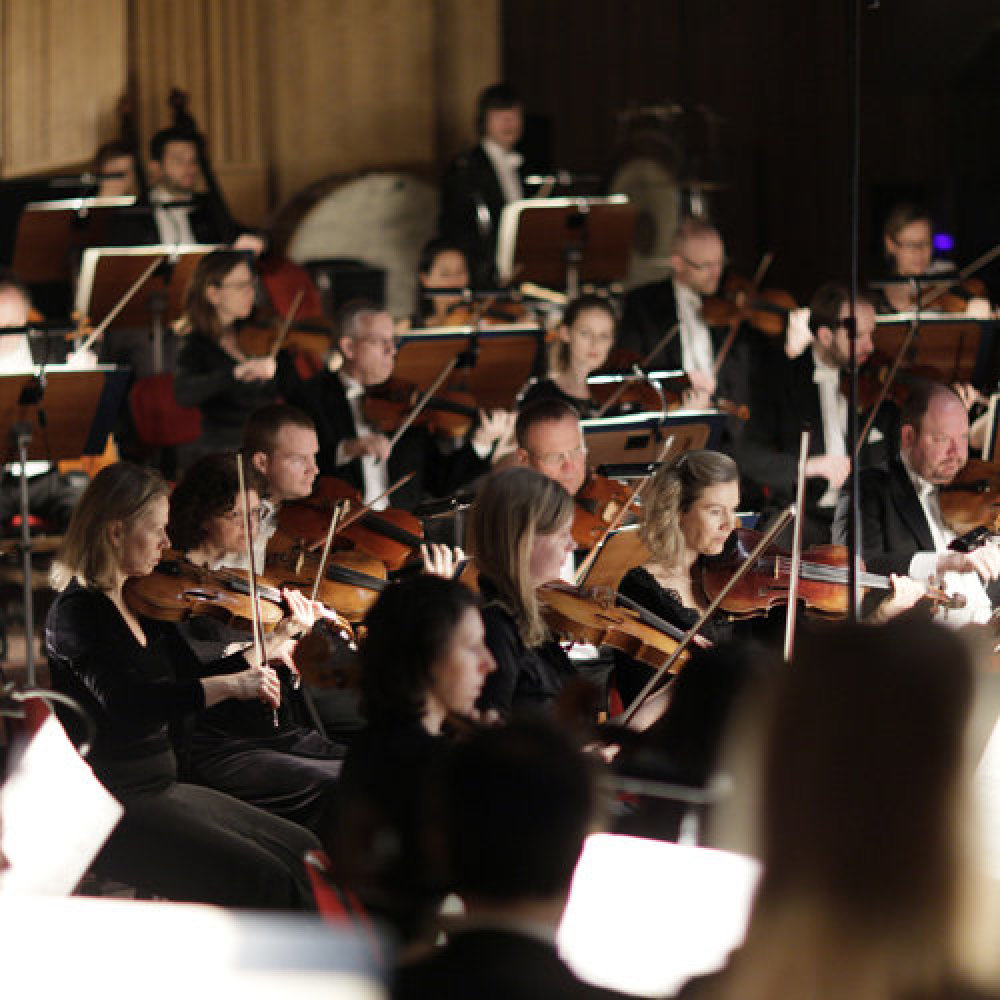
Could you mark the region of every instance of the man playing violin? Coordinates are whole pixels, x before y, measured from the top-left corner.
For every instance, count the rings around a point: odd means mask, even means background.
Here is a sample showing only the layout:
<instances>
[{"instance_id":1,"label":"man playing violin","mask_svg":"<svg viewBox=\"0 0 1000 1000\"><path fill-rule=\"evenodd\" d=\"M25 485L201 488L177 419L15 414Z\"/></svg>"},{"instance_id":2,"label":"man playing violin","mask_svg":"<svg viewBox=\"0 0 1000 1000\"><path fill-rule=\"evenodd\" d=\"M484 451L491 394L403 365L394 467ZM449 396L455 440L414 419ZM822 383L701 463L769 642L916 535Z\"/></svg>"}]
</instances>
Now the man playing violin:
<instances>
[{"instance_id":1,"label":"man playing violin","mask_svg":"<svg viewBox=\"0 0 1000 1000\"><path fill-rule=\"evenodd\" d=\"M692 386L683 399L685 406L703 408L712 405L711 400L718 390L720 395L737 403L748 402L749 346L744 339L734 342L717 373L716 368L717 351L725 338L725 330L712 332L701 315L703 298L716 294L725 264L725 250L722 238L715 227L700 219L688 218L679 226L674 238L670 258L671 274L669 278L635 289L626 296L619 341L621 347L634 351L644 357L649 354L672 326L679 323L679 332L650 363L656 369L683 369L689 376Z\"/></svg>"},{"instance_id":2,"label":"man playing violin","mask_svg":"<svg viewBox=\"0 0 1000 1000\"><path fill-rule=\"evenodd\" d=\"M587 477L587 452L579 415L576 409L568 403L558 399L550 398L535 402L521 411L515 424L516 458L518 464L530 467L559 483L574 498L582 487Z\"/></svg>"},{"instance_id":3,"label":"man playing violin","mask_svg":"<svg viewBox=\"0 0 1000 1000\"><path fill-rule=\"evenodd\" d=\"M316 422L319 439L319 467L322 474L337 476L361 491L365 503L375 501L406 472L415 472L414 477L391 495L392 506L410 509L426 494L442 497L487 471L494 447L506 434L511 418L504 410L480 411L478 424L468 439L446 452L425 428L410 427L393 448L388 434L368 422L364 407L365 391L388 380L393 372L397 346L391 314L372 303L361 300L347 305L339 316L337 348L329 366L307 384L303 405ZM385 496L374 505L381 510L390 504Z\"/></svg>"},{"instance_id":4,"label":"man playing violin","mask_svg":"<svg viewBox=\"0 0 1000 1000\"><path fill-rule=\"evenodd\" d=\"M741 471L765 495L764 512L770 514L787 506L795 498L801 430L808 425L812 431L805 472L807 480L804 545L829 543L837 495L851 469L847 446L847 402L839 383L849 361L850 337L847 321L850 314L850 295L845 287L831 283L818 288L809 305L807 331L795 316L790 323L785 355L775 351L770 364L764 365L755 382L750 416L738 454ZM872 354L875 314L871 303L861 298L856 303L857 340L856 351L859 366ZM884 446L873 449L889 432L874 426L861 453L862 463L871 464L883 457Z\"/></svg>"},{"instance_id":5,"label":"man playing violin","mask_svg":"<svg viewBox=\"0 0 1000 1000\"><path fill-rule=\"evenodd\" d=\"M951 624L988 620L992 604L1000 598L1000 546L992 541L968 553L952 551L949 547L955 536L941 512L940 490L953 482L968 460L969 426L968 415L960 397L950 386L929 383L914 390L901 413L900 450L884 468L866 469L860 477L860 495L863 557L868 568L876 572L904 573L922 582L942 583L945 590L966 596L966 608L938 612ZM838 525L846 523L847 509L843 502L838 509Z\"/></svg>"}]
</instances>

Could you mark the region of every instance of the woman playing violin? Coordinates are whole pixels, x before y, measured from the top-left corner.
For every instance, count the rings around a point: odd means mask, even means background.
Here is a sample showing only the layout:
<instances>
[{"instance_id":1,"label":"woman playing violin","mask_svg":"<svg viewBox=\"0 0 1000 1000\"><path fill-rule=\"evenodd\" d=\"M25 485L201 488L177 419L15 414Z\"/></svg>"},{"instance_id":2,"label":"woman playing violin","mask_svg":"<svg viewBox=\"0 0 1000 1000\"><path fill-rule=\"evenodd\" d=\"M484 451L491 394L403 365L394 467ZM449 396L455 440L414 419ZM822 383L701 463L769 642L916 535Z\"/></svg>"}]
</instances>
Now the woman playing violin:
<instances>
[{"instance_id":1,"label":"woman playing violin","mask_svg":"<svg viewBox=\"0 0 1000 1000\"><path fill-rule=\"evenodd\" d=\"M557 338L548 375L528 388L519 401L519 406L523 407L543 398L558 398L574 406L583 418L595 416L597 406L587 380L590 375L604 367L615 341L616 329L616 317L610 301L595 295L584 295L570 303L556 332Z\"/></svg>"},{"instance_id":2,"label":"woman playing violin","mask_svg":"<svg viewBox=\"0 0 1000 1000\"><path fill-rule=\"evenodd\" d=\"M548 707L575 673L568 656L552 637L544 621L536 591L541 585L558 580L567 555L576 547L572 537L573 501L560 484L529 468L515 467L496 472L485 482L472 508L469 526L469 550L478 569L487 644L496 661L498 670L487 679L480 706L507 716L514 712Z\"/></svg>"},{"instance_id":3,"label":"woman playing violin","mask_svg":"<svg viewBox=\"0 0 1000 1000\"><path fill-rule=\"evenodd\" d=\"M181 458L185 466L200 455L239 448L243 424L254 409L275 400L278 395L294 394L299 382L286 353L280 352L277 358L246 356L237 343L236 325L250 315L254 307L254 277L246 254L231 250L211 252L199 262L186 293L184 316L181 321L183 340L178 356L174 387L177 402L183 406L197 407L202 413L202 433L198 440L185 448Z\"/></svg>"},{"instance_id":4,"label":"woman playing violin","mask_svg":"<svg viewBox=\"0 0 1000 1000\"><path fill-rule=\"evenodd\" d=\"M477 718L476 701L496 664L484 640L484 626L475 595L459 582L435 577L422 577L397 584L384 591L365 619L366 635L360 646L363 705L369 728L353 742L344 765L337 814L324 838L339 880L357 892L369 909L391 921L405 940L414 936L443 896L442 883L429 862L424 835L429 817L426 788L434 766L450 746L449 718Z\"/></svg>"},{"instance_id":5,"label":"woman playing violin","mask_svg":"<svg viewBox=\"0 0 1000 1000\"><path fill-rule=\"evenodd\" d=\"M306 830L222 793L177 781L177 762L166 727L227 701L262 701L274 705L278 695L277 679L267 666L255 665L222 675L200 676L189 651L160 623L139 618L126 603L123 592L126 579L150 575L167 545L168 490L158 472L122 462L104 469L91 482L75 510L51 576L59 592L46 622L46 647L54 686L79 700L97 724L97 737L89 762L102 783L124 804L125 814L97 861L110 876L170 899L259 908L304 908L313 904L300 858L317 842Z\"/></svg>"},{"instance_id":6,"label":"woman playing violin","mask_svg":"<svg viewBox=\"0 0 1000 1000\"><path fill-rule=\"evenodd\" d=\"M466 256L460 247L443 239L435 238L426 243L421 250L418 262L418 293L415 326L432 327L455 325L454 316L456 309L462 310L461 291L469 286L469 271ZM459 293L454 296L425 294L425 291L446 290L454 289Z\"/></svg>"},{"instance_id":7,"label":"woman playing violin","mask_svg":"<svg viewBox=\"0 0 1000 1000\"><path fill-rule=\"evenodd\" d=\"M344 750L316 730L298 723L296 677L292 663L294 637L310 630L324 610L296 591L287 589L281 593L291 613L264 637L265 660L275 664L282 691L277 707L279 725L274 725L274 709L261 704L225 704L214 707L199 717L187 742L185 760L192 779L315 829L324 814L336 786ZM235 454L222 453L203 457L192 465L171 496L168 533L174 546L196 565L218 570L232 554L246 553L244 514ZM250 635L210 617L198 616L175 626L206 674L243 668L252 654ZM262 476L248 468L246 497L252 533L260 524Z\"/></svg>"}]
</instances>

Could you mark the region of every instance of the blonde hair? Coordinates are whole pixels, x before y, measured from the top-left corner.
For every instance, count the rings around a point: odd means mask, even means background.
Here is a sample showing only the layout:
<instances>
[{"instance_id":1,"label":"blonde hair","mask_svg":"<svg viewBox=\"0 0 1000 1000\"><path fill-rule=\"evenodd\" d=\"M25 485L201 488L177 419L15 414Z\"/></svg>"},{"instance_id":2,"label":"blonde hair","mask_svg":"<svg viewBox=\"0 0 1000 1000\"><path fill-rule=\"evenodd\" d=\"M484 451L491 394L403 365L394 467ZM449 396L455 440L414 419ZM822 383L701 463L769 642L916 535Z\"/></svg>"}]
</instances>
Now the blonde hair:
<instances>
[{"instance_id":1,"label":"blonde hair","mask_svg":"<svg viewBox=\"0 0 1000 1000\"><path fill-rule=\"evenodd\" d=\"M653 477L643 499L643 515L639 533L641 539L655 559L670 567L678 564L685 544L679 521L680 514L687 511L709 487L739 480L739 470L732 458L719 452L701 450L684 453L668 465L660 466Z\"/></svg>"},{"instance_id":2,"label":"blonde hair","mask_svg":"<svg viewBox=\"0 0 1000 1000\"><path fill-rule=\"evenodd\" d=\"M536 471L525 467L511 467L490 475L472 507L468 528L468 547L482 576L488 579L497 589L500 603L515 619L520 636L527 646L535 646L549 638L530 579L529 565L536 536L556 533L573 515L573 500L561 485Z\"/></svg>"},{"instance_id":3,"label":"blonde hair","mask_svg":"<svg viewBox=\"0 0 1000 1000\"><path fill-rule=\"evenodd\" d=\"M155 500L168 495L168 486L158 471L130 463L120 462L105 468L91 481L75 508L62 544L50 570L50 580L55 590L62 590L74 580L85 586L108 591L112 586L121 561L113 548L107 528L114 522L121 521L128 527L141 518Z\"/></svg>"}]
</instances>

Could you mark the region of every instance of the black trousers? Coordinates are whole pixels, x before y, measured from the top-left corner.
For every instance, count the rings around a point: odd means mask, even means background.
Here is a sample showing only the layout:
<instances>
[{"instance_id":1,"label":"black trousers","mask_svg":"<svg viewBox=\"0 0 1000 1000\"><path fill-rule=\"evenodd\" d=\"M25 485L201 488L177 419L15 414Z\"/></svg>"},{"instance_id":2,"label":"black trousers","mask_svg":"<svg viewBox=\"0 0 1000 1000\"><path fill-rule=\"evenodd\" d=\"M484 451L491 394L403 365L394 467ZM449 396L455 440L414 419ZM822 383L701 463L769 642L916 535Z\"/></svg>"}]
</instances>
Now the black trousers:
<instances>
[{"instance_id":1,"label":"black trousers","mask_svg":"<svg viewBox=\"0 0 1000 1000\"><path fill-rule=\"evenodd\" d=\"M315 837L303 828L212 789L174 782L161 791L134 795L125 801L125 814L95 862L96 871L144 891L176 901L208 903L239 908L293 910L315 908L303 859L304 853L319 846Z\"/></svg>"}]
</instances>

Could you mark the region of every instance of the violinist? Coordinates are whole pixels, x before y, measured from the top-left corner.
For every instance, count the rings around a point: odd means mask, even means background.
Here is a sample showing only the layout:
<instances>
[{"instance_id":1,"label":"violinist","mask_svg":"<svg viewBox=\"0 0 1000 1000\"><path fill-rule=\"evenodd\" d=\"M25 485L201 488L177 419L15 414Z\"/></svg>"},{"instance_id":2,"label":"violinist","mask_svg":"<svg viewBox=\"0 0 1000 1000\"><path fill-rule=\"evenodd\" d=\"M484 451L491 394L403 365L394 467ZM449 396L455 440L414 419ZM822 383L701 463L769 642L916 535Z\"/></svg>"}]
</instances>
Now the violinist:
<instances>
[{"instance_id":1,"label":"violinist","mask_svg":"<svg viewBox=\"0 0 1000 1000\"><path fill-rule=\"evenodd\" d=\"M462 300L460 293L453 296L424 294L425 290L445 290L454 289L460 292L469 286L470 278L468 264L464 251L456 244L440 238L435 238L427 242L421 250L418 261L418 288L416 317L413 325L419 327L436 327L454 325L454 314L457 307L461 308Z\"/></svg>"},{"instance_id":2,"label":"violinist","mask_svg":"<svg viewBox=\"0 0 1000 1000\"><path fill-rule=\"evenodd\" d=\"M487 680L479 707L496 710L503 716L546 709L577 673L569 658L545 624L536 590L543 584L558 581L566 558L576 547L572 537L573 502L561 484L531 469L514 467L497 471L485 481L472 507L468 528L468 549L478 570L487 644L498 668Z\"/></svg>"},{"instance_id":3,"label":"violinist","mask_svg":"<svg viewBox=\"0 0 1000 1000\"><path fill-rule=\"evenodd\" d=\"M494 447L507 431L509 416L503 411L481 412L478 424L465 442L440 442L423 427L410 427L390 453L389 436L370 424L364 412L365 391L388 380L392 374L397 350L392 315L372 303L360 299L344 307L338 321L337 352L331 360L334 365L342 358L338 371L329 367L307 383L303 406L315 420L320 440L319 466L322 474L339 477L361 491L365 503L371 503L406 472L415 471L416 475L391 496L392 506L409 509L427 494L438 497L452 494L458 487L487 472ZM390 504L385 496L375 506L381 510Z\"/></svg>"},{"instance_id":4,"label":"violinist","mask_svg":"<svg viewBox=\"0 0 1000 1000\"><path fill-rule=\"evenodd\" d=\"M578 494L587 478L587 451L578 411L571 404L555 398L540 399L522 407L515 424L516 460L519 465L529 467L556 481L573 497Z\"/></svg>"},{"instance_id":5,"label":"violinist","mask_svg":"<svg viewBox=\"0 0 1000 1000\"><path fill-rule=\"evenodd\" d=\"M315 830L327 810L339 776L344 749L310 727L300 725L296 718L297 678L291 661L295 638L310 630L323 610L292 589L282 591L291 613L263 638L266 662L273 664L281 687L277 727L271 707L255 703L224 703L209 709L199 717L185 742L183 759L190 778ZM205 456L192 465L171 495L168 531L173 547L194 565L214 570L221 568L234 553L246 552L243 499L240 494L236 458L231 452ZM199 662L203 674L245 669L252 650L250 634L205 615L173 625ZM248 469L246 497L252 533L260 520L262 478Z\"/></svg>"},{"instance_id":6,"label":"violinist","mask_svg":"<svg viewBox=\"0 0 1000 1000\"><path fill-rule=\"evenodd\" d=\"M829 543L837 495L851 469L847 449L847 400L839 382L849 362L850 344L847 320L850 314L850 296L846 287L832 283L821 286L810 301L806 340L812 342L794 358L795 350L776 352L754 381L754 394L745 434L737 452L743 474L766 496L764 511L767 515L787 506L795 496L801 428L811 427L810 454L806 464L807 488L803 545ZM859 367L872 352L876 313L869 301L860 297L856 304L857 338L855 345ZM891 433L889 412L880 412L861 453L862 465L883 460L886 439ZM797 323L789 323L789 337L798 329Z\"/></svg>"},{"instance_id":7,"label":"violinist","mask_svg":"<svg viewBox=\"0 0 1000 1000\"><path fill-rule=\"evenodd\" d=\"M78 699L97 724L97 737L88 761L101 781L125 806L125 814L98 858L98 866L113 878L173 900L258 908L308 908L313 904L300 857L317 842L306 830L222 793L177 781L177 762L166 728L228 700L273 702L276 694L273 672L265 666L245 666L237 673L200 677L188 650L160 623L139 618L126 603L123 592L126 579L150 575L167 545L168 489L158 472L124 462L104 468L92 481L77 506L53 568L52 583L60 591L47 617L45 642L54 687Z\"/></svg>"},{"instance_id":8,"label":"violinist","mask_svg":"<svg viewBox=\"0 0 1000 1000\"><path fill-rule=\"evenodd\" d=\"M524 107L520 94L510 85L499 83L486 88L479 96L477 103L476 128L480 140L475 147L456 158L446 171L441 186L441 202L438 230L441 237L462 247L470 264L474 283L480 287L495 287L495 264L498 232L502 210L506 204L523 198L523 157L515 149L523 133Z\"/></svg>"},{"instance_id":9,"label":"violinist","mask_svg":"<svg viewBox=\"0 0 1000 1000\"><path fill-rule=\"evenodd\" d=\"M948 624L988 620L992 606L1000 597L1000 546L992 541L966 554L948 548L955 536L941 512L940 491L953 482L968 460L969 419L961 398L951 387L930 383L915 388L905 403L901 417L900 448L884 468L870 468L861 473L860 488L862 550L866 565L875 572L905 574L921 582L943 583L944 589L966 596L964 609L941 609L937 614ZM838 508L838 522L846 522L846 504Z\"/></svg>"},{"instance_id":10,"label":"violinist","mask_svg":"<svg viewBox=\"0 0 1000 1000\"><path fill-rule=\"evenodd\" d=\"M448 752L454 732L449 719L478 719L475 706L487 677L495 670L494 660L484 641L483 622L475 595L459 582L435 577L423 577L396 584L384 591L365 617L366 633L360 647L363 705L369 728L351 744L342 774L338 808L323 839L333 861L338 882L355 891L369 911L388 920L406 943L418 936L444 894L442 879L429 860L426 834L431 816L427 792L434 765Z\"/></svg>"},{"instance_id":11,"label":"violinist","mask_svg":"<svg viewBox=\"0 0 1000 1000\"><path fill-rule=\"evenodd\" d=\"M683 402L686 407L707 408L715 393L740 405L749 401L750 344L747 338L738 338L716 372L716 353L724 340L725 331L710 331L701 314L703 298L716 294L725 264L725 247L716 227L700 219L688 218L681 223L674 237L670 259L671 277L632 290L626 297L621 326L620 346L644 356L651 352L672 326L679 323L679 332L650 363L657 369L683 369L689 376L692 387L684 393Z\"/></svg>"},{"instance_id":12,"label":"violinist","mask_svg":"<svg viewBox=\"0 0 1000 1000\"><path fill-rule=\"evenodd\" d=\"M279 352L277 358L247 356L239 346L236 330L237 323L249 316L254 306L254 277L246 254L231 249L209 253L199 261L185 295L185 312L180 323L182 334L173 391L180 406L198 407L202 414L202 433L198 440L181 448L181 463L185 466L203 454L239 448L243 425L252 411L265 404L275 401L279 394L295 394L301 384L286 351Z\"/></svg>"},{"instance_id":13,"label":"violinist","mask_svg":"<svg viewBox=\"0 0 1000 1000\"><path fill-rule=\"evenodd\" d=\"M615 341L616 319L613 306L607 299L594 295L584 295L570 303L557 330L550 370L545 378L530 385L519 399L519 409L542 399L555 398L574 406L582 418L594 417L598 408L588 383L588 377L605 366Z\"/></svg>"},{"instance_id":14,"label":"violinist","mask_svg":"<svg viewBox=\"0 0 1000 1000\"><path fill-rule=\"evenodd\" d=\"M183 127L174 126L157 131L150 140L150 158L148 173L151 184L149 200L152 211L148 214L131 211L117 213L110 244L122 246L204 244L229 244L235 249L259 256L265 248L264 240L258 235L240 230L220 200L198 191L200 172L197 142L189 131Z\"/></svg>"},{"instance_id":15,"label":"violinist","mask_svg":"<svg viewBox=\"0 0 1000 1000\"><path fill-rule=\"evenodd\" d=\"M99 177L96 195L100 198L134 196L138 194L138 184L135 158L130 147L123 140L112 140L101 145L95 155L93 167L95 174Z\"/></svg>"},{"instance_id":16,"label":"violinist","mask_svg":"<svg viewBox=\"0 0 1000 1000\"><path fill-rule=\"evenodd\" d=\"M894 277L924 277L930 274L939 274L946 279L955 267L946 261L933 260L933 219L923 207L906 203L897 205L890 211L883 228L883 243L890 274ZM912 284L889 285L879 291L875 300L876 309L880 313L904 312L914 308L915 290ZM989 301L981 296L971 296L963 312L971 318L989 318L991 310ZM934 288L924 281L921 286Z\"/></svg>"}]
</instances>

